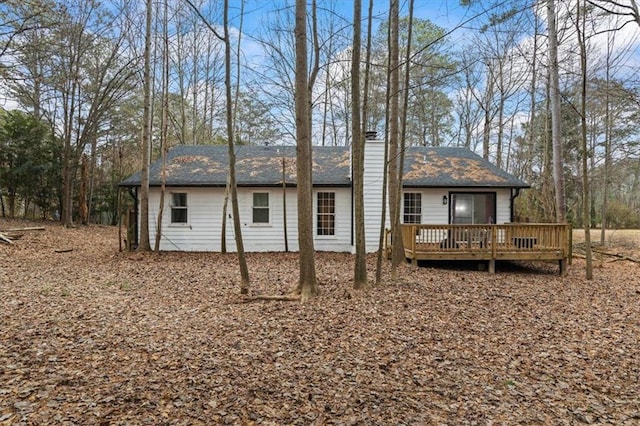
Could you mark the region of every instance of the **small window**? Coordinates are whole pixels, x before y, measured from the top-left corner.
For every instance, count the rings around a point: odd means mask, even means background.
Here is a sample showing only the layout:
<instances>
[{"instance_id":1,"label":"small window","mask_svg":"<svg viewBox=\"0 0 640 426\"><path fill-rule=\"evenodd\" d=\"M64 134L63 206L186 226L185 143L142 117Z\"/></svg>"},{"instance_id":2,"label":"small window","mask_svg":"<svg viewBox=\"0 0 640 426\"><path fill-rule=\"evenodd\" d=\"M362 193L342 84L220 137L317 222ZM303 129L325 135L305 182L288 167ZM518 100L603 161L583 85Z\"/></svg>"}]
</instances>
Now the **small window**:
<instances>
[{"instance_id":1,"label":"small window","mask_svg":"<svg viewBox=\"0 0 640 426\"><path fill-rule=\"evenodd\" d=\"M253 218L252 222L255 224L266 224L270 223L269 200L269 193L263 192L254 192L253 195Z\"/></svg>"},{"instance_id":2,"label":"small window","mask_svg":"<svg viewBox=\"0 0 640 426\"><path fill-rule=\"evenodd\" d=\"M335 235L335 193L331 192L317 192L317 236L331 236Z\"/></svg>"},{"instance_id":3,"label":"small window","mask_svg":"<svg viewBox=\"0 0 640 426\"><path fill-rule=\"evenodd\" d=\"M406 224L421 224L421 193L404 193L404 207L403 222Z\"/></svg>"},{"instance_id":4,"label":"small window","mask_svg":"<svg viewBox=\"0 0 640 426\"><path fill-rule=\"evenodd\" d=\"M171 223L188 223L187 193L171 193Z\"/></svg>"}]
</instances>

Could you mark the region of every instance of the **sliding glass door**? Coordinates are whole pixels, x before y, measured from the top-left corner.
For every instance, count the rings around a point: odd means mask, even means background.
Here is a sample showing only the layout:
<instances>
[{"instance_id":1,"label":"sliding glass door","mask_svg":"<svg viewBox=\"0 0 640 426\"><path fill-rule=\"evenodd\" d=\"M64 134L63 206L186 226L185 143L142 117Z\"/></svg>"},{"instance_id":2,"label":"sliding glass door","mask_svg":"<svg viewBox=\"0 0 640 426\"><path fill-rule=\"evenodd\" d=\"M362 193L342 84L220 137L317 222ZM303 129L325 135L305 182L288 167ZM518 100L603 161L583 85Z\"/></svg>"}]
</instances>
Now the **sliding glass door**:
<instances>
[{"instance_id":1,"label":"sliding glass door","mask_svg":"<svg viewBox=\"0 0 640 426\"><path fill-rule=\"evenodd\" d=\"M495 223L496 211L496 193L492 192L490 193L451 193L450 197L451 201L450 206L450 223L455 224L484 224Z\"/></svg>"}]
</instances>

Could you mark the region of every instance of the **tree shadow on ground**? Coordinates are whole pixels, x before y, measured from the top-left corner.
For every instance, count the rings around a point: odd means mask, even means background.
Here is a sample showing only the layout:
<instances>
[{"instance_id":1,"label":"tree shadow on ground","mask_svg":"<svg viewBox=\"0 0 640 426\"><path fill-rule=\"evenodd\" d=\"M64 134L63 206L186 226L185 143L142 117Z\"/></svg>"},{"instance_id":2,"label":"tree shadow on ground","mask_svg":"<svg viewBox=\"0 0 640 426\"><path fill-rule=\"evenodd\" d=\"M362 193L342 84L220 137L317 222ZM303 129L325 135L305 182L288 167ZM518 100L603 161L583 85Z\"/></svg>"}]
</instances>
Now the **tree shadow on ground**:
<instances>
[{"instance_id":1,"label":"tree shadow on ground","mask_svg":"<svg viewBox=\"0 0 640 426\"><path fill-rule=\"evenodd\" d=\"M557 275L559 266L557 262L533 262L504 260L506 261L496 261L495 269L497 274L522 274L545 275ZM442 260L438 261L430 260L418 260L418 267L432 268L439 270L462 271L484 271L488 273L488 261L462 260Z\"/></svg>"}]
</instances>

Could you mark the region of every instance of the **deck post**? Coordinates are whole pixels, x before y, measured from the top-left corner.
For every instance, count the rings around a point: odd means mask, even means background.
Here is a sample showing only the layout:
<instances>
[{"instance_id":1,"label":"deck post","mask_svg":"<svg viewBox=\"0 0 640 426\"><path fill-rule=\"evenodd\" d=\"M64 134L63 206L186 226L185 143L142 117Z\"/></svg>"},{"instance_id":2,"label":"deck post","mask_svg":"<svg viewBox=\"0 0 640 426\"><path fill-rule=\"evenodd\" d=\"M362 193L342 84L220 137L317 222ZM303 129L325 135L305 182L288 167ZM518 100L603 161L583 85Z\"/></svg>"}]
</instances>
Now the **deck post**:
<instances>
[{"instance_id":1,"label":"deck post","mask_svg":"<svg viewBox=\"0 0 640 426\"><path fill-rule=\"evenodd\" d=\"M412 264L417 267L418 263L417 258L417 254L416 249L417 251L417 246L416 242L417 238L416 225L412 225L411 229L412 241Z\"/></svg>"},{"instance_id":2,"label":"deck post","mask_svg":"<svg viewBox=\"0 0 640 426\"><path fill-rule=\"evenodd\" d=\"M495 265L497 254L497 237L498 229L496 225L491 225L491 258L488 263L488 272L495 275Z\"/></svg>"},{"instance_id":3,"label":"deck post","mask_svg":"<svg viewBox=\"0 0 640 426\"><path fill-rule=\"evenodd\" d=\"M566 258L564 259L559 260L559 273L561 276L565 276L567 273L568 267L567 269L567 264L568 262Z\"/></svg>"},{"instance_id":4,"label":"deck post","mask_svg":"<svg viewBox=\"0 0 640 426\"><path fill-rule=\"evenodd\" d=\"M572 246L573 248L572 228L570 224L566 224L564 228L564 237L565 241L567 241L566 249L568 254L568 264L571 265L572 263L573 253Z\"/></svg>"}]
</instances>

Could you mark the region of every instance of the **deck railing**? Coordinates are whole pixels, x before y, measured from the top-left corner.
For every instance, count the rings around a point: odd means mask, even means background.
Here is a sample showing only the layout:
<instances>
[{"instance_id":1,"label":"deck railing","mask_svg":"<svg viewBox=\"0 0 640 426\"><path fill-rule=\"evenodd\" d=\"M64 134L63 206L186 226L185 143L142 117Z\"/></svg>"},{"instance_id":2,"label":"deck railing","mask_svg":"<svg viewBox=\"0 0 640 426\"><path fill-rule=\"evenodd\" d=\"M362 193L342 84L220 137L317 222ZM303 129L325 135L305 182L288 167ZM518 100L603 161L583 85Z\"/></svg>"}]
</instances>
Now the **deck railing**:
<instances>
[{"instance_id":1,"label":"deck railing","mask_svg":"<svg viewBox=\"0 0 640 426\"><path fill-rule=\"evenodd\" d=\"M401 225L402 238L406 256L414 261L425 259L474 259L494 261L498 259L513 260L521 259L536 260L567 260L570 252L569 224L548 224L510 223L508 224L481 224L477 225L465 224L434 225L430 224L409 224ZM490 269L495 265L490 262ZM566 266L561 263L560 267Z\"/></svg>"}]
</instances>

